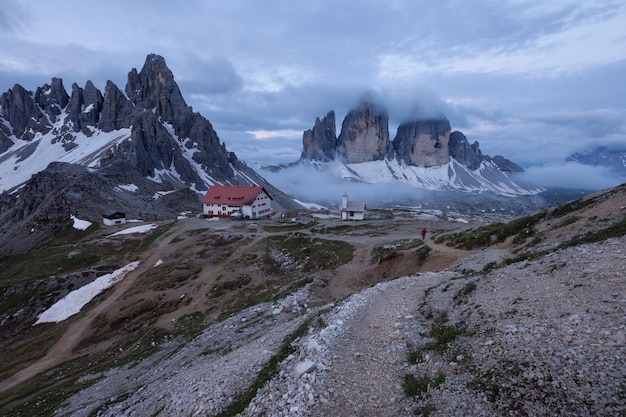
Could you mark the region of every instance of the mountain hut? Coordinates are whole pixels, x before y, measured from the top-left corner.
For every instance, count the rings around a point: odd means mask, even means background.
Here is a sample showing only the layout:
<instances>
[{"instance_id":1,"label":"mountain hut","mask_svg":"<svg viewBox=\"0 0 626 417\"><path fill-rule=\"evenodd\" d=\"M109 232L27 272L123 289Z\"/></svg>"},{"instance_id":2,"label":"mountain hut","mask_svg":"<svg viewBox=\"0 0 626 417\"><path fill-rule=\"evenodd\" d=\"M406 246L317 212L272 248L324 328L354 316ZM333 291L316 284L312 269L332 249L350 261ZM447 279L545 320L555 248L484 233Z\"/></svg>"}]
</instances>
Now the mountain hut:
<instances>
[{"instance_id":1,"label":"mountain hut","mask_svg":"<svg viewBox=\"0 0 626 417\"><path fill-rule=\"evenodd\" d=\"M257 219L268 216L272 210L272 198L264 188L260 186L222 186L216 185L210 187L202 200L204 215L208 217L235 218Z\"/></svg>"}]
</instances>

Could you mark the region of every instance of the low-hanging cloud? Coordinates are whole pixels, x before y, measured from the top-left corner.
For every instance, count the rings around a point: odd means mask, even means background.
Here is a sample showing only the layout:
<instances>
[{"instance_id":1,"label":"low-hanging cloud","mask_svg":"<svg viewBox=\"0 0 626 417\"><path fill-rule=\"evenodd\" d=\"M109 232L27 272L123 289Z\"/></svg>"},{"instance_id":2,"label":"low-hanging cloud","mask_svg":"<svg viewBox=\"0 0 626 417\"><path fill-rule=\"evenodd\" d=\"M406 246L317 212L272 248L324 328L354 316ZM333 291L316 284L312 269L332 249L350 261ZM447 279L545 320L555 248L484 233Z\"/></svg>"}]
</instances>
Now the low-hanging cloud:
<instances>
[{"instance_id":1,"label":"low-hanging cloud","mask_svg":"<svg viewBox=\"0 0 626 417\"><path fill-rule=\"evenodd\" d=\"M621 176L610 169L605 167L600 167L582 164L574 162L547 165L530 167L516 179L523 182L548 188L562 188L592 190L594 191L613 187L626 182L626 177Z\"/></svg>"},{"instance_id":2,"label":"low-hanging cloud","mask_svg":"<svg viewBox=\"0 0 626 417\"><path fill-rule=\"evenodd\" d=\"M338 177L328 169L318 169L309 165L298 165L276 172L263 171L262 175L271 183L282 191L301 201L321 204L331 209L336 209L339 205L343 194L347 193L351 201L364 201L368 207L388 207L402 201L408 204L421 202L425 195L424 191L405 184L391 184L387 183L373 184L358 182L351 182Z\"/></svg>"}]
</instances>

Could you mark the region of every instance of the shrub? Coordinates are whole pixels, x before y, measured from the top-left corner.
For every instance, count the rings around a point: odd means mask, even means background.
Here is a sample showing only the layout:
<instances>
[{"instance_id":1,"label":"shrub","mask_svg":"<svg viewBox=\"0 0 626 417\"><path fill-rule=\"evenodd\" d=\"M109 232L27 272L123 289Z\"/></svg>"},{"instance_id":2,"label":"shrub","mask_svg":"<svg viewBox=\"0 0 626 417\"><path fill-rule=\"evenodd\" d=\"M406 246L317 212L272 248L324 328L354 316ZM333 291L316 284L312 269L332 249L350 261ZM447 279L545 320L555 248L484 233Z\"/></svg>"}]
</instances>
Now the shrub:
<instances>
[{"instance_id":1,"label":"shrub","mask_svg":"<svg viewBox=\"0 0 626 417\"><path fill-rule=\"evenodd\" d=\"M434 340L433 345L432 343L431 348L435 350L440 352L446 349L449 343L455 340L459 335L463 334L463 332L455 326L445 325L441 325L437 326L433 326L430 331L430 335Z\"/></svg>"},{"instance_id":2,"label":"shrub","mask_svg":"<svg viewBox=\"0 0 626 417\"><path fill-rule=\"evenodd\" d=\"M445 382L445 375L440 373L435 378L427 377L423 377L417 378L412 374L405 374L403 382L403 386L406 396L413 397L420 393L424 393L428 391L429 386L435 388L439 386Z\"/></svg>"}]
</instances>

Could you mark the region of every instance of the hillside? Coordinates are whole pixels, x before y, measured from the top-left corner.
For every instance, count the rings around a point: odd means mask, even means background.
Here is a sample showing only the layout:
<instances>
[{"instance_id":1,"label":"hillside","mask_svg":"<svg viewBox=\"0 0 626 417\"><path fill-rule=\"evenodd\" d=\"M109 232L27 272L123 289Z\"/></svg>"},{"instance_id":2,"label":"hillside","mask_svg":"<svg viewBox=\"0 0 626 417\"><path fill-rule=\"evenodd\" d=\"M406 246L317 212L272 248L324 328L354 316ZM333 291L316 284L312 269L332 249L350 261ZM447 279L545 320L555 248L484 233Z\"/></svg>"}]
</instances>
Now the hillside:
<instances>
[{"instance_id":1,"label":"hillside","mask_svg":"<svg viewBox=\"0 0 626 417\"><path fill-rule=\"evenodd\" d=\"M193 218L145 223L136 233L114 234L135 226L76 230L58 237L47 247L19 257L0 257L1 290L0 339L0 413L10 415L233 415L245 409L243 415L519 415L617 415L624 414L626 365L625 276L626 184L560 206L517 219L400 209L371 211L366 222L341 223L332 212L287 212L285 218L301 217L302 223L228 221ZM33 325L41 313L68 293L134 262L138 266L83 307L80 312L60 322ZM417 233L425 225L429 231L424 242Z\"/></svg>"}]
</instances>

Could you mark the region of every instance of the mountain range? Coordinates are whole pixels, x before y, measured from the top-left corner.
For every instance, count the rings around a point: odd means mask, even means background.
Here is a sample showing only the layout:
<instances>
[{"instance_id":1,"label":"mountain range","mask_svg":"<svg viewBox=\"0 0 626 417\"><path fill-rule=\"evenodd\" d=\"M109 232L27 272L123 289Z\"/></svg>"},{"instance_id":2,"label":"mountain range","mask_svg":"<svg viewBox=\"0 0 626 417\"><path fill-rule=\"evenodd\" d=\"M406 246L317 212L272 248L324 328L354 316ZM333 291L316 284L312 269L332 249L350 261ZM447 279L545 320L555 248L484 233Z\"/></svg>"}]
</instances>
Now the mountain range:
<instances>
[{"instance_id":1,"label":"mountain range","mask_svg":"<svg viewBox=\"0 0 626 417\"><path fill-rule=\"evenodd\" d=\"M587 165L607 167L616 174L626 178L626 143L621 149L613 149L603 146L598 147L585 152L577 152L573 154L566 159L567 162L576 162Z\"/></svg>"},{"instance_id":2,"label":"mountain range","mask_svg":"<svg viewBox=\"0 0 626 417\"><path fill-rule=\"evenodd\" d=\"M77 215L90 221L99 221L103 213L121 210L131 217L150 219L173 218L183 212L197 212L200 197L211 185L262 185L269 191L278 210L301 209L304 201L291 190L278 188L266 179L269 173L293 177L295 168L312 167L312 172L332 173L339 181L409 185L417 190L447 190L465 194L459 199L476 201L476 195L515 197L539 195L544 189L522 186L515 181L515 175L524 170L503 156L491 157L482 153L477 142L471 144L462 132L453 131L445 115L417 115L399 126L395 138L390 141L387 110L365 99L347 114L337 135L334 110L315 122L314 126L303 133L303 149L299 160L288 165L265 167L240 161L233 152L228 151L207 119L187 105L163 56L149 54L140 72L133 68L129 73L124 91L108 80L103 93L88 80L83 88L73 83L69 95L59 77L32 92L17 84L0 96L0 252L8 253L43 244L53 231L64 230L71 226L71 215Z\"/></svg>"},{"instance_id":3,"label":"mountain range","mask_svg":"<svg viewBox=\"0 0 626 417\"><path fill-rule=\"evenodd\" d=\"M311 165L321 170L333 172L339 179L369 183L396 183L407 184L419 189L434 190L451 190L469 192L490 192L498 195L509 196L535 195L545 191L539 187L524 187L515 182L514 173L524 172L521 167L500 155L493 157L483 155L478 142L470 143L462 132L451 130L450 121L443 115L429 116L419 115L399 126L395 138L390 140L388 125L389 117L385 109L365 99L346 115L338 137L336 133L335 111L330 111L321 120L317 118L312 129L306 130L303 135L303 150L299 161L279 168L287 171L306 165ZM277 167L264 167L275 172Z\"/></svg>"}]
</instances>

